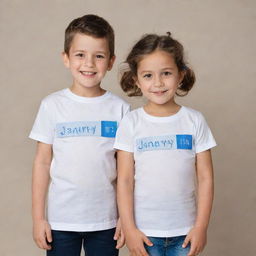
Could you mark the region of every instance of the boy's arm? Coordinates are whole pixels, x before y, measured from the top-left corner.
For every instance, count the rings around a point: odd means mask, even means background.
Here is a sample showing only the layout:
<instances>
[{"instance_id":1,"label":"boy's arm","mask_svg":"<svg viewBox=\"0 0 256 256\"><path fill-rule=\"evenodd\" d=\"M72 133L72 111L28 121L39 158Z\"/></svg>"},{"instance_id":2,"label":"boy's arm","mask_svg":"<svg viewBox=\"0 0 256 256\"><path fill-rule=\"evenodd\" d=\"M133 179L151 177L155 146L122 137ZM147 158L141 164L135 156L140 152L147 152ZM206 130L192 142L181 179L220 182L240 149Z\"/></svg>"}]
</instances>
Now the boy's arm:
<instances>
[{"instance_id":1,"label":"boy's arm","mask_svg":"<svg viewBox=\"0 0 256 256\"><path fill-rule=\"evenodd\" d=\"M146 236L142 232L138 230L135 224L134 217L134 208L133 204L134 190L134 162L133 153L128 152L119 150L117 154L117 166L118 172L117 193L117 197L119 212L121 220L122 228L124 232L125 237L127 246L131 253L131 255L137 255L148 256L148 255L144 247L144 242L150 246L153 245Z\"/></svg>"},{"instance_id":2,"label":"boy's arm","mask_svg":"<svg viewBox=\"0 0 256 256\"><path fill-rule=\"evenodd\" d=\"M197 183L198 183L197 206L197 216L196 221L194 226L187 236L183 245L185 248L190 241L191 244L191 248L188 256L193 256L199 254L203 249L206 243L207 231L208 226L212 207L214 188L213 175L213 170L211 154L210 149L205 151L197 154L196 159Z\"/></svg>"},{"instance_id":3,"label":"boy's arm","mask_svg":"<svg viewBox=\"0 0 256 256\"><path fill-rule=\"evenodd\" d=\"M33 166L32 183L32 207L33 229L33 237L36 243L39 248L48 250L52 247L47 243L52 241L50 225L48 223L46 219L45 212L45 208L46 194L47 194L50 177L49 172L52 159L52 145L43 143L38 141L37 148Z\"/></svg>"}]
</instances>

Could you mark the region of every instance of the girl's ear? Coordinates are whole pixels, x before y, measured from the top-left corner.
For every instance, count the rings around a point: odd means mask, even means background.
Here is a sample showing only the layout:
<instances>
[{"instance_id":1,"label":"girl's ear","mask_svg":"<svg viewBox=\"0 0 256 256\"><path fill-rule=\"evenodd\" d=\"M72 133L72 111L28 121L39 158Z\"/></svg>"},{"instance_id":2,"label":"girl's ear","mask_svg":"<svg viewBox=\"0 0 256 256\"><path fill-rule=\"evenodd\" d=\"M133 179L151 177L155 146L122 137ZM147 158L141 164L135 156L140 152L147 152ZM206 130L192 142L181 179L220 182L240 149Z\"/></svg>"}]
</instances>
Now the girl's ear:
<instances>
[{"instance_id":1,"label":"girl's ear","mask_svg":"<svg viewBox=\"0 0 256 256\"><path fill-rule=\"evenodd\" d=\"M182 83L183 80L185 76L186 72L186 70L184 70L180 72L180 75L179 84Z\"/></svg>"},{"instance_id":2,"label":"girl's ear","mask_svg":"<svg viewBox=\"0 0 256 256\"><path fill-rule=\"evenodd\" d=\"M69 68L70 67L70 63L68 54L64 52L62 52L62 56L63 62L65 66L65 67Z\"/></svg>"},{"instance_id":3,"label":"girl's ear","mask_svg":"<svg viewBox=\"0 0 256 256\"><path fill-rule=\"evenodd\" d=\"M139 88L140 88L140 84L138 80L137 76L133 76L132 78L133 78L135 85Z\"/></svg>"},{"instance_id":4,"label":"girl's ear","mask_svg":"<svg viewBox=\"0 0 256 256\"><path fill-rule=\"evenodd\" d=\"M112 68L116 58L116 56L114 56L109 60L108 69L106 70L110 71Z\"/></svg>"}]
</instances>

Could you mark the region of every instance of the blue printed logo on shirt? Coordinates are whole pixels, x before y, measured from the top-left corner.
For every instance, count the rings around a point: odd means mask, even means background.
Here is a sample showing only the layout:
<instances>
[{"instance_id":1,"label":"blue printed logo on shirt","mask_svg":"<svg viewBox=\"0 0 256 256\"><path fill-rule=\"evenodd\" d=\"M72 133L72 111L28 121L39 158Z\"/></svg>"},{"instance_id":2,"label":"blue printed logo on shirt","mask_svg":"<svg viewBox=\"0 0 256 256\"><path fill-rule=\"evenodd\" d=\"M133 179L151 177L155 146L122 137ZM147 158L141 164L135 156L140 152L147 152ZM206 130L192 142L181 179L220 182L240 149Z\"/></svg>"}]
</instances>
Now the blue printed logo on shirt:
<instances>
[{"instance_id":1,"label":"blue printed logo on shirt","mask_svg":"<svg viewBox=\"0 0 256 256\"><path fill-rule=\"evenodd\" d=\"M73 122L57 123L56 127L56 131L57 137L61 138L66 137L88 136L96 136L107 137L111 138L115 137L116 132L117 128L117 122L115 121L80 121L78 122Z\"/></svg>"},{"instance_id":2,"label":"blue printed logo on shirt","mask_svg":"<svg viewBox=\"0 0 256 256\"><path fill-rule=\"evenodd\" d=\"M116 136L117 126L117 122L113 121L101 121L101 136L103 137L107 137L114 138Z\"/></svg>"},{"instance_id":3,"label":"blue printed logo on shirt","mask_svg":"<svg viewBox=\"0 0 256 256\"><path fill-rule=\"evenodd\" d=\"M172 150L179 149L188 150L192 150L192 135L188 135L183 134L179 135L172 135L158 136L154 136L136 139L136 148L138 152L150 151L159 150Z\"/></svg>"},{"instance_id":4,"label":"blue printed logo on shirt","mask_svg":"<svg viewBox=\"0 0 256 256\"><path fill-rule=\"evenodd\" d=\"M185 135L176 135L177 149L183 149L192 150L192 135L187 135L183 134Z\"/></svg>"}]
</instances>

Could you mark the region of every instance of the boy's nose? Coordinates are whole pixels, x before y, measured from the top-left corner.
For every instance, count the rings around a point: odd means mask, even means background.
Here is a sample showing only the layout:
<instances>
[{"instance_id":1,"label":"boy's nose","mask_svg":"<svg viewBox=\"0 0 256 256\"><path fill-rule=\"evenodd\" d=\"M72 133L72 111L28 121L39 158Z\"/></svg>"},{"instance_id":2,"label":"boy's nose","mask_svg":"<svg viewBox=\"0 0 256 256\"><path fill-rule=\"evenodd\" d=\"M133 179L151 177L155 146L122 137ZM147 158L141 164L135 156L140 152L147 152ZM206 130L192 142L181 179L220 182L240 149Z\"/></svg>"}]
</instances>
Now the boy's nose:
<instances>
[{"instance_id":1,"label":"boy's nose","mask_svg":"<svg viewBox=\"0 0 256 256\"><path fill-rule=\"evenodd\" d=\"M84 65L88 67L93 67L94 66L94 62L92 56L87 56L87 57L84 62Z\"/></svg>"}]
</instances>

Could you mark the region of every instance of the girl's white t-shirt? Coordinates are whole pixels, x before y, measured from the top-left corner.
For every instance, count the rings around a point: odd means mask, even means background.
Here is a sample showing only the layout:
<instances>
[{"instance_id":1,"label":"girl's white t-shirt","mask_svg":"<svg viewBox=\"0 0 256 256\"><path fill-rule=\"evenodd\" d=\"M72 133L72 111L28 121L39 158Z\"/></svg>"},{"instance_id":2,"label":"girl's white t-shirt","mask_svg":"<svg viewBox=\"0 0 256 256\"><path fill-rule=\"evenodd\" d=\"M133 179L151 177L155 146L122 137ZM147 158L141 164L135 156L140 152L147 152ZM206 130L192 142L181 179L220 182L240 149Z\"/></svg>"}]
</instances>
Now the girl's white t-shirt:
<instances>
[{"instance_id":1,"label":"girl's white t-shirt","mask_svg":"<svg viewBox=\"0 0 256 256\"><path fill-rule=\"evenodd\" d=\"M53 230L76 231L88 231L105 230L115 227L117 218L116 201L116 170L115 151L113 148L114 139L117 127L120 121L129 110L129 105L119 97L107 92L102 96L90 98L82 97L75 95L68 89L64 89L47 96L42 102L33 127L29 137L35 140L48 144L52 144L53 154L53 158L50 170L51 181L48 196L48 220Z\"/></svg>"},{"instance_id":2,"label":"girl's white t-shirt","mask_svg":"<svg viewBox=\"0 0 256 256\"><path fill-rule=\"evenodd\" d=\"M196 213L195 180L195 164L196 154L216 146L216 143L208 126L202 114L199 112L190 108L182 106L178 113L165 117L158 117L152 116L146 113L142 107L127 114L122 121L118 129L114 146L117 149L134 153L135 167L134 207L135 221L138 228L148 236L163 237L171 237L175 236L186 235L195 223Z\"/></svg>"}]
</instances>

